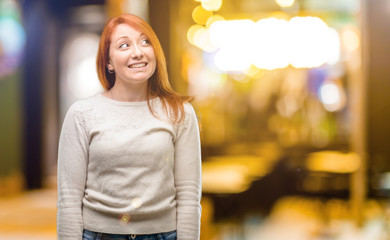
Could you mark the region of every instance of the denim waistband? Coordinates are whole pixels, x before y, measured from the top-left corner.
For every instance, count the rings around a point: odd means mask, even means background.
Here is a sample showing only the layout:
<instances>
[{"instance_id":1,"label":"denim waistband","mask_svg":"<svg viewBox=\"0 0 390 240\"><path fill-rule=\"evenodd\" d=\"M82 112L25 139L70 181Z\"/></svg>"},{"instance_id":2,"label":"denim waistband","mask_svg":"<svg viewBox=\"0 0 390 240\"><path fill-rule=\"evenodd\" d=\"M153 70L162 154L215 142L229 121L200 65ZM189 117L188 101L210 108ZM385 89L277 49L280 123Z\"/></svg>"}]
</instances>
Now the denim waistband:
<instances>
[{"instance_id":1,"label":"denim waistband","mask_svg":"<svg viewBox=\"0 0 390 240\"><path fill-rule=\"evenodd\" d=\"M83 236L89 237L95 240L147 240L145 239L151 240L155 240L163 239L168 236L174 233L176 233L176 230L168 232L157 233L151 234L113 234L97 232L92 231L85 229L84 228Z\"/></svg>"}]
</instances>

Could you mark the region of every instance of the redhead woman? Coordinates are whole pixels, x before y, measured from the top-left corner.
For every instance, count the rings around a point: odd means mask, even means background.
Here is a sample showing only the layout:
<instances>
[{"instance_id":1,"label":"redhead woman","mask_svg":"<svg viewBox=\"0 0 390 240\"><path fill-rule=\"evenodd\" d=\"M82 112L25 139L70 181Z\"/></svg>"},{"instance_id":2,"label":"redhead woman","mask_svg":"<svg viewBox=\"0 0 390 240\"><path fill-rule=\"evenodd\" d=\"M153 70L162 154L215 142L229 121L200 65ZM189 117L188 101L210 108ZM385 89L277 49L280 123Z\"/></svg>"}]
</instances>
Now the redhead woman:
<instances>
[{"instance_id":1,"label":"redhead woman","mask_svg":"<svg viewBox=\"0 0 390 240\"><path fill-rule=\"evenodd\" d=\"M199 239L200 232L201 162L199 130L196 115L190 103L190 98L181 96L173 91L168 80L165 58L159 41L151 27L144 21L135 15L125 14L108 21L101 36L97 58L97 67L99 79L105 91L88 98L76 101L69 109L64 120L59 143L58 164L58 196L57 231L59 240L96 239Z\"/></svg>"}]
</instances>

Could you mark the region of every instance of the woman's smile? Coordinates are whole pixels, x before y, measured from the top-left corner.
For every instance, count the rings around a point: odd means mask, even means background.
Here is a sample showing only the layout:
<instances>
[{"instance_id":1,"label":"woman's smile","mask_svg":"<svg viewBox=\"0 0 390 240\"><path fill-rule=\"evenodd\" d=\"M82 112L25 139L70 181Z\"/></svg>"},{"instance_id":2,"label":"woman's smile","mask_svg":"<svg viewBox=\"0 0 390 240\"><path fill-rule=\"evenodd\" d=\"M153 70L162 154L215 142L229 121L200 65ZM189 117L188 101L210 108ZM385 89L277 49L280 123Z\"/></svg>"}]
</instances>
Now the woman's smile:
<instances>
[{"instance_id":1,"label":"woman's smile","mask_svg":"<svg viewBox=\"0 0 390 240\"><path fill-rule=\"evenodd\" d=\"M139 63L134 63L129 65L128 68L133 68L141 70L145 68L143 67L146 67L148 63L146 62L141 62Z\"/></svg>"}]
</instances>

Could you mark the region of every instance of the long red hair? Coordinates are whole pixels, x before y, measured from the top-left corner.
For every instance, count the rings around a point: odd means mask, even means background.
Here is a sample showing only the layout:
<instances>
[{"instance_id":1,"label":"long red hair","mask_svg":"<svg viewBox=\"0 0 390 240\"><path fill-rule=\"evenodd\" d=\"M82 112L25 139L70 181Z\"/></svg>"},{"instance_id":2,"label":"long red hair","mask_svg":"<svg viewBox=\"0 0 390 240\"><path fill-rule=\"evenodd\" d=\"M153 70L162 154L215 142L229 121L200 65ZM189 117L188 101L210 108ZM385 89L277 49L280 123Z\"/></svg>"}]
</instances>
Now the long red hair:
<instances>
[{"instance_id":1,"label":"long red hair","mask_svg":"<svg viewBox=\"0 0 390 240\"><path fill-rule=\"evenodd\" d=\"M111 89L115 83L115 73L109 73L107 66L109 62L109 52L112 34L116 26L120 24L126 24L135 29L145 34L151 43L156 57L156 69L153 75L148 81L147 100L149 108L153 115L155 115L153 110L150 105L149 102L151 96L158 96L162 100L163 106L168 114L172 113L174 115L169 115L174 122L180 122L183 118L185 114L184 111L183 103L187 101L191 101L193 97L182 96L175 92L169 83L165 57L160 43L155 33L148 23L147 23L142 19L137 16L130 14L123 14L108 21L104 28L100 39L97 57L97 69L98 77L105 90Z\"/></svg>"}]
</instances>

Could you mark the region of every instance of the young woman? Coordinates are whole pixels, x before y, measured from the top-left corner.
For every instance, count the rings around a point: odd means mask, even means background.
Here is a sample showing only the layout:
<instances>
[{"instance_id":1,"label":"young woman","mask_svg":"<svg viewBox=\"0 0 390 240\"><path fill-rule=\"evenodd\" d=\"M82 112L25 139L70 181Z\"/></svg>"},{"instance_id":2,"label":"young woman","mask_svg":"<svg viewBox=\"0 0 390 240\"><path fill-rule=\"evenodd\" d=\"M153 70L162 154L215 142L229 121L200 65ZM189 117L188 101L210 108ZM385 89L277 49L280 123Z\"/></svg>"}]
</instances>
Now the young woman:
<instances>
[{"instance_id":1,"label":"young woman","mask_svg":"<svg viewBox=\"0 0 390 240\"><path fill-rule=\"evenodd\" d=\"M97 59L97 68L100 81L106 91L86 99L76 101L69 109L64 120L59 143L58 170L58 202L57 227L59 240L100 239L199 239L200 228L201 168L200 140L197 119L188 97L181 96L174 92L169 84L163 51L155 33L145 21L134 15L124 14L109 21L105 27L101 36Z\"/></svg>"}]
</instances>

